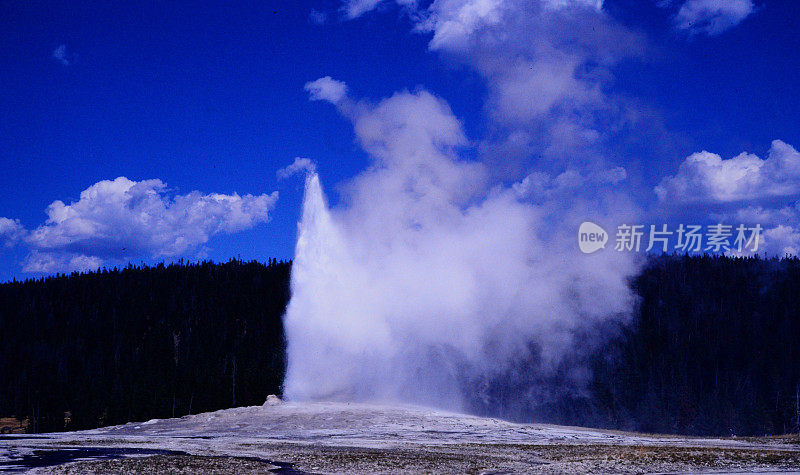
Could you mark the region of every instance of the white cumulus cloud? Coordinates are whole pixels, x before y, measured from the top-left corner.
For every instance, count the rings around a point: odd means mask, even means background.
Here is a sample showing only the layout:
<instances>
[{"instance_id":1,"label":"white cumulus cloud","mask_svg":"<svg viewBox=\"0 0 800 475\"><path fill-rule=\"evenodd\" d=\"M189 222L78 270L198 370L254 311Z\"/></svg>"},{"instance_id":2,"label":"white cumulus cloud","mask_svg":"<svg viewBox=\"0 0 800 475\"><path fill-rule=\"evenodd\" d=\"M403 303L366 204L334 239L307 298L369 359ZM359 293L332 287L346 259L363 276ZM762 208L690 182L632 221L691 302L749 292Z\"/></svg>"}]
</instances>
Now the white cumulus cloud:
<instances>
[{"instance_id":1,"label":"white cumulus cloud","mask_svg":"<svg viewBox=\"0 0 800 475\"><path fill-rule=\"evenodd\" d=\"M772 256L797 255L800 250L800 186L800 153L790 145L775 139L765 160L748 152L729 159L705 151L691 155L680 165L677 173L662 180L655 190L660 202L665 205L677 209L687 206L694 207L713 207L711 218L722 223L744 223L750 226L760 225L763 230L757 252Z\"/></svg>"},{"instance_id":2,"label":"white cumulus cloud","mask_svg":"<svg viewBox=\"0 0 800 475\"><path fill-rule=\"evenodd\" d=\"M165 183L157 179L134 181L124 177L101 181L81 192L79 200L68 204L58 200L50 204L46 211L48 218L45 223L26 233L22 241L31 251L22 269L27 272L45 272L95 269L108 260L136 257L175 257L195 250L215 235L235 233L267 221L278 197L277 192L257 196L249 195L191 192L187 194L170 196ZM7 221L0 221L0 226L8 227Z\"/></svg>"},{"instance_id":3,"label":"white cumulus cloud","mask_svg":"<svg viewBox=\"0 0 800 475\"><path fill-rule=\"evenodd\" d=\"M689 156L680 166L676 175L664 178L654 190L662 203L675 204L729 203L755 201L779 197L788 197L800 195L800 153L788 144L776 139L765 160L755 155L744 153L727 160L716 154L704 151Z\"/></svg>"}]
</instances>

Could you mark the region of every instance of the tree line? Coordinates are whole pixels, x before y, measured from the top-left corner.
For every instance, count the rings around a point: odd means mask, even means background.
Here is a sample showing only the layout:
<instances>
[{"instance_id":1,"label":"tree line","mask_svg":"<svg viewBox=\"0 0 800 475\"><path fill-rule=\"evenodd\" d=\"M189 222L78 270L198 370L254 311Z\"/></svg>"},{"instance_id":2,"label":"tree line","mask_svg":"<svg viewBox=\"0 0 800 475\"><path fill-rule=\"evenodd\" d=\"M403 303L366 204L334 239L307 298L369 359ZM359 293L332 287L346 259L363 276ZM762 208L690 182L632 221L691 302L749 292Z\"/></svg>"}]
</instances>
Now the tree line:
<instances>
[{"instance_id":1,"label":"tree line","mask_svg":"<svg viewBox=\"0 0 800 475\"><path fill-rule=\"evenodd\" d=\"M754 435L796 433L800 430L800 260L796 257L767 259L758 257L732 258L721 256L655 256L632 284L641 301L632 326L622 328L601 354L605 357L612 355L614 364L601 364L599 359L594 361L593 394L597 404L605 410L609 425L622 426L626 421L635 421L634 429L650 432L727 435Z\"/></svg>"},{"instance_id":2,"label":"tree line","mask_svg":"<svg viewBox=\"0 0 800 475\"><path fill-rule=\"evenodd\" d=\"M220 264L209 262L129 267L0 284L0 416L27 419L30 432L71 430L203 412L234 406L262 404L269 393L279 394L286 363L282 316L289 298L290 262L270 260L267 264L234 260ZM800 431L800 259L776 259L667 255L652 257L630 285L639 297L630 322L590 329L574 338L587 342L556 371L543 376L535 371L536 347L532 344L530 361L520 361L499 379L470 386L473 411L523 421L536 421L653 432L704 435L760 435Z\"/></svg>"},{"instance_id":3,"label":"tree line","mask_svg":"<svg viewBox=\"0 0 800 475\"><path fill-rule=\"evenodd\" d=\"M800 432L800 261L795 257L787 258L664 255L652 257L630 284L639 299L629 322L608 323L576 333L577 347L556 370L542 374L536 371L537 349L532 345L531 356L482 386L487 389L472 398L472 411L527 422L546 422L647 432L696 435L751 436Z\"/></svg>"},{"instance_id":4,"label":"tree line","mask_svg":"<svg viewBox=\"0 0 800 475\"><path fill-rule=\"evenodd\" d=\"M31 432L85 429L131 421L178 416L240 405L262 404L269 393L279 393L285 366L285 348L281 318L288 300L290 262L271 260L266 264L236 260L221 264L206 262L104 269L94 272L0 284L0 414L25 419Z\"/></svg>"}]
</instances>

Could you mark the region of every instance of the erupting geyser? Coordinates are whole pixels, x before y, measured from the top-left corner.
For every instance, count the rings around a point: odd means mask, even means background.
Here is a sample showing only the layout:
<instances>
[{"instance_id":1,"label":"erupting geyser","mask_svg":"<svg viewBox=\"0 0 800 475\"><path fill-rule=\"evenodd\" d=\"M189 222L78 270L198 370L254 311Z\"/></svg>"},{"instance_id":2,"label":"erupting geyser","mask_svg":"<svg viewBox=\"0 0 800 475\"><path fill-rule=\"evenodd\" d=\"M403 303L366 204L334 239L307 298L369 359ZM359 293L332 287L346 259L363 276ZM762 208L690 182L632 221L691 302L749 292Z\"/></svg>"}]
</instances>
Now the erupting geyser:
<instances>
[{"instance_id":1,"label":"erupting geyser","mask_svg":"<svg viewBox=\"0 0 800 475\"><path fill-rule=\"evenodd\" d=\"M344 186L339 206L328 207L317 173L311 169L307 174L304 203L292 273L292 297L284 319L289 353L284 395L291 400L356 400L413 402L452 409L469 409L477 401L491 408L493 384L521 374L546 374L559 366L575 349L575 334L603 322L626 317L632 300L625 279L635 271L632 256L609 251L587 256L578 251L573 232L585 216L601 217L604 209L620 204L607 197L602 201L580 196L536 203L521 196L517 189L490 182L484 165L459 159L456 149L467 140L448 106L427 92L397 94L376 105L351 103L339 108L352 119L360 142L373 158L374 165ZM521 398L535 397L534 378L512 383ZM587 373L575 367L567 376L579 384ZM581 348L589 347L595 341L581 341Z\"/></svg>"}]
</instances>

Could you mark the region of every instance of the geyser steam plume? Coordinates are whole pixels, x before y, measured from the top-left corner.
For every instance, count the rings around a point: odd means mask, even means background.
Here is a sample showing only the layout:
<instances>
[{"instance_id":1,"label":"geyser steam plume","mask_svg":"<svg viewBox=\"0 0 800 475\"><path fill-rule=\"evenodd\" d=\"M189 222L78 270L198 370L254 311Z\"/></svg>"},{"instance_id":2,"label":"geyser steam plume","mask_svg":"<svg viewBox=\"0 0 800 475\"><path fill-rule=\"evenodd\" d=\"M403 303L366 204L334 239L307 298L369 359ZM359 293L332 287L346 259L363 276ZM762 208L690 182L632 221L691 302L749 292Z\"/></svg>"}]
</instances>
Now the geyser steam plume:
<instances>
[{"instance_id":1,"label":"geyser steam plume","mask_svg":"<svg viewBox=\"0 0 800 475\"><path fill-rule=\"evenodd\" d=\"M606 193L599 199L576 193L532 201L517 187L492 183L483 164L460 159L458 152L467 142L458 121L444 102L423 91L397 94L375 105L338 97L335 103L354 125L359 142L374 160L372 166L345 185L339 206L328 207L317 173L308 166L304 202L292 274L292 297L284 319L289 353L284 395L291 400L333 399L412 402L454 409L468 409L466 402L481 399L491 407L490 387L524 363L526 371L544 375L555 370L576 348L576 334L605 322L625 319L632 303L626 280L635 270L632 256L609 250L588 256L579 253L574 235L581 220L591 217L599 221L616 218L625 201ZM567 376L579 384L585 377L585 369L574 367ZM530 398L538 389L530 386L523 391ZM593 341L580 341L580 347L592 346Z\"/></svg>"}]
</instances>

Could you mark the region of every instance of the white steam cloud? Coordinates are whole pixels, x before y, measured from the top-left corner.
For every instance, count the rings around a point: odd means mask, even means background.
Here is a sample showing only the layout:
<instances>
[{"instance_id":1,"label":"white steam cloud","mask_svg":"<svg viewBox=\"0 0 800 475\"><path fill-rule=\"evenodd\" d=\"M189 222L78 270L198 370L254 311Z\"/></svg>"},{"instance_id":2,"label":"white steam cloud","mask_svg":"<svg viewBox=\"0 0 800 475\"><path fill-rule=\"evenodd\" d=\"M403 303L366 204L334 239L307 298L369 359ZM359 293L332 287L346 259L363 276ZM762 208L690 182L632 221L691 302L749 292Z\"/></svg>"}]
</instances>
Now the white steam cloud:
<instances>
[{"instance_id":1,"label":"white steam cloud","mask_svg":"<svg viewBox=\"0 0 800 475\"><path fill-rule=\"evenodd\" d=\"M535 202L520 194L517 187L494 182L485 164L461 158L460 151L470 143L446 102L425 91L398 93L375 104L334 95L328 98L352 122L357 139L373 160L372 166L345 185L340 206L328 206L318 175L312 171L307 174L305 199L292 274L292 296L285 318L289 361L284 391L288 399L397 400L461 409L489 396L486 390L521 361L531 362L530 370L549 375L576 349L581 331L626 319L632 302L627 280L636 270L630 254L608 252L587 256L579 253L573 235L587 215L601 221L631 210L627 201L610 192L597 199L569 189L566 197L555 191ZM617 182L623 171L616 170L607 175L592 175L597 183ZM569 376L579 384L586 378L585 369L575 367ZM601 341L598 335L591 341L579 342L585 348ZM315 96L314 81L307 88Z\"/></svg>"},{"instance_id":2,"label":"white steam cloud","mask_svg":"<svg viewBox=\"0 0 800 475\"><path fill-rule=\"evenodd\" d=\"M288 166L278 170L277 175L279 179L285 179L301 172L312 173L315 171L315 164L311 159L300 157L296 157L295 161Z\"/></svg>"}]
</instances>

